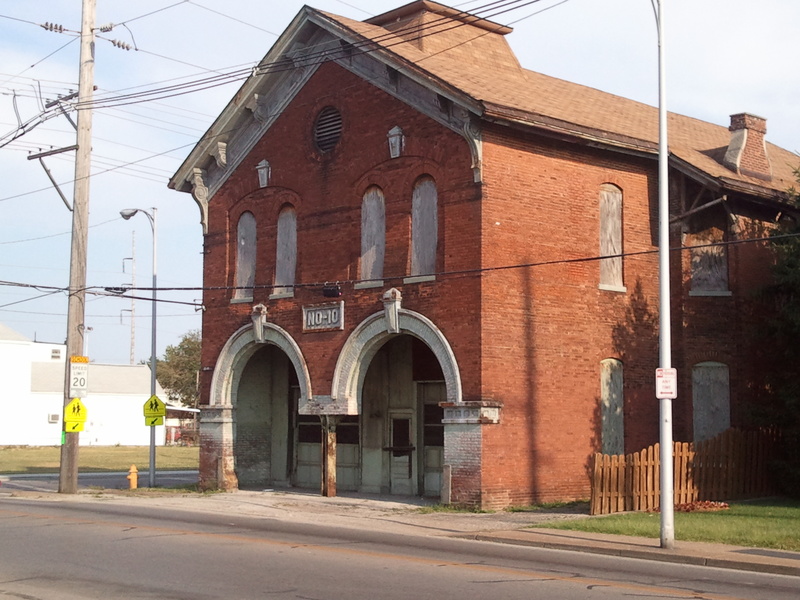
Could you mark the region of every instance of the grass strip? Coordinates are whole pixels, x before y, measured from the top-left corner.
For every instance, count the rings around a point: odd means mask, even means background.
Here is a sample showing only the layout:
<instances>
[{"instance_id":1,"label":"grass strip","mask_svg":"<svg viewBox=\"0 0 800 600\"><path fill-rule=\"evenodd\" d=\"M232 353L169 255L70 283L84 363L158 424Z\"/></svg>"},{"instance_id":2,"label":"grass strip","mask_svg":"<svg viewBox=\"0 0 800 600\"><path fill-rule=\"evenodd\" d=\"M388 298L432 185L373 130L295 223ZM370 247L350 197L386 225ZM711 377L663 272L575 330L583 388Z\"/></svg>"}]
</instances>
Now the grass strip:
<instances>
[{"instance_id":1,"label":"grass strip","mask_svg":"<svg viewBox=\"0 0 800 600\"><path fill-rule=\"evenodd\" d=\"M800 501L785 499L765 499L754 501L732 502L729 509L713 512L675 512L675 540L720 543L750 547L768 548L779 550L800 551ZM535 527L654 538L660 538L660 513L635 512L563 521L545 522Z\"/></svg>"},{"instance_id":2,"label":"grass strip","mask_svg":"<svg viewBox=\"0 0 800 600\"><path fill-rule=\"evenodd\" d=\"M80 472L126 472L135 464L140 472L149 468L149 446L81 446L78 451L78 468ZM2 446L0 450L0 474L32 474L59 473L61 446ZM193 470L198 468L199 460L199 447L156 446L155 450L156 470Z\"/></svg>"}]
</instances>

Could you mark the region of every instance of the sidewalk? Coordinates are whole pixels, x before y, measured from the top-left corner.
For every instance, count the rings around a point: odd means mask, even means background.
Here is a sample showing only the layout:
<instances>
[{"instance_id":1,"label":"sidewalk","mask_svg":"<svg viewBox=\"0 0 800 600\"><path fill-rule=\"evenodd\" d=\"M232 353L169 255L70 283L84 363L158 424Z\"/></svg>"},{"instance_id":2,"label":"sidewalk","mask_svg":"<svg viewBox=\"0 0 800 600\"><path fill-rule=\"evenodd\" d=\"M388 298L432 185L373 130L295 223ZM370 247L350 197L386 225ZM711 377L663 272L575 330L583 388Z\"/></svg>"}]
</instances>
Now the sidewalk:
<instances>
[{"instance_id":1,"label":"sidewalk","mask_svg":"<svg viewBox=\"0 0 800 600\"><path fill-rule=\"evenodd\" d=\"M239 491L203 495L145 492L130 494L116 490L82 492L76 495L65 495L43 492L16 492L12 495L51 501L112 502L183 510L244 515L307 523L412 535L452 537L488 542L512 544L705 566L796 576L800 577L800 553L676 540L674 550L660 549L660 541L655 539L588 533L544 528L548 522L578 518L593 518L573 508L553 509L531 512L471 513L421 510L433 503L420 498L387 498L348 494L327 498L312 493L270 489L261 491ZM1 496L9 496L11 491L0 488Z\"/></svg>"}]
</instances>

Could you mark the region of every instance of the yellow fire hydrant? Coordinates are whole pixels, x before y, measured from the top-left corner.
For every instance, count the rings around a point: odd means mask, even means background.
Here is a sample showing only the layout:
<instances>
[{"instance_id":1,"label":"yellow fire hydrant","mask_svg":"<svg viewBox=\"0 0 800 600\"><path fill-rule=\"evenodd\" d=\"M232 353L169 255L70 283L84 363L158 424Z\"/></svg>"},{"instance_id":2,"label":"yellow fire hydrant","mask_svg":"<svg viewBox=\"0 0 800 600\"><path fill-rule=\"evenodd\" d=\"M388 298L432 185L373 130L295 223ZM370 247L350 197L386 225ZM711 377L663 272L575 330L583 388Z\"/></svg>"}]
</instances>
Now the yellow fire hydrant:
<instances>
[{"instance_id":1,"label":"yellow fire hydrant","mask_svg":"<svg viewBox=\"0 0 800 600\"><path fill-rule=\"evenodd\" d=\"M130 489L138 489L138 470L135 465L131 465L127 478L130 482Z\"/></svg>"}]
</instances>

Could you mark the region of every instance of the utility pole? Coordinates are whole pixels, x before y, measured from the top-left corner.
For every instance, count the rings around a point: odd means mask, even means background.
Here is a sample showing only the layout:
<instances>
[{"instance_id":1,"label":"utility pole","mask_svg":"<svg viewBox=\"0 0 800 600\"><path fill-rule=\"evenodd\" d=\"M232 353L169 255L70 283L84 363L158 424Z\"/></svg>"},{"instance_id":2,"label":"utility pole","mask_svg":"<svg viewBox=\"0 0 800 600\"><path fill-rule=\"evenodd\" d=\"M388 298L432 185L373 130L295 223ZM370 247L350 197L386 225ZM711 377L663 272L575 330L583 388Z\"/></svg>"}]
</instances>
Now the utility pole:
<instances>
[{"instance_id":1,"label":"utility pole","mask_svg":"<svg viewBox=\"0 0 800 600\"><path fill-rule=\"evenodd\" d=\"M77 147L75 165L72 232L66 344L67 358L65 368L64 409L70 402L70 369L72 356L83 356L84 344L85 295L86 277L91 149L92 108L94 65L94 33L96 0L82 0L82 12L79 83L77 113ZM61 451L59 478L59 492L71 494L77 493L79 433L65 431Z\"/></svg>"}]
</instances>

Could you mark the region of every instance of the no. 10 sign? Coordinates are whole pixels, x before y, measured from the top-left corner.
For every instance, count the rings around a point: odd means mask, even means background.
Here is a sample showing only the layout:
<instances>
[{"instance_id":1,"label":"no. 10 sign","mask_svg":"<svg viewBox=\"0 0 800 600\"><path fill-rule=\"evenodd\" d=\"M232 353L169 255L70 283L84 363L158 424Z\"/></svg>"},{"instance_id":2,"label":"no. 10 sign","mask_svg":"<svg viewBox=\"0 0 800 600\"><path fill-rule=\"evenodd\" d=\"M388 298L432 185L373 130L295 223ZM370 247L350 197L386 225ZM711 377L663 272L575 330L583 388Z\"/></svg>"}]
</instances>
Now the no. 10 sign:
<instances>
[{"instance_id":1,"label":"no. 10 sign","mask_svg":"<svg viewBox=\"0 0 800 600\"><path fill-rule=\"evenodd\" d=\"M656 371L656 397L659 399L673 399L677 398L677 370L674 368L658 368Z\"/></svg>"},{"instance_id":2,"label":"no. 10 sign","mask_svg":"<svg viewBox=\"0 0 800 600\"><path fill-rule=\"evenodd\" d=\"M70 356L70 375L69 386L70 390L69 394L70 398L86 398L88 391L88 365L89 361L88 357L80 356Z\"/></svg>"}]
</instances>

